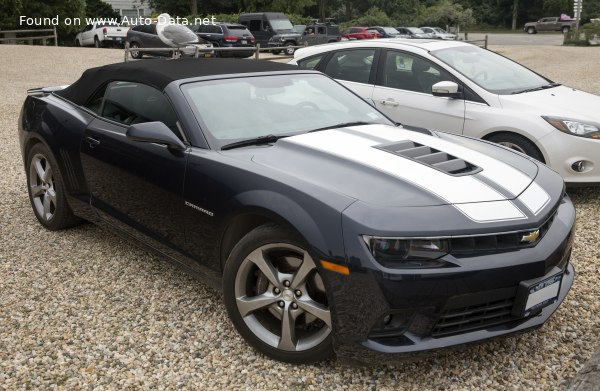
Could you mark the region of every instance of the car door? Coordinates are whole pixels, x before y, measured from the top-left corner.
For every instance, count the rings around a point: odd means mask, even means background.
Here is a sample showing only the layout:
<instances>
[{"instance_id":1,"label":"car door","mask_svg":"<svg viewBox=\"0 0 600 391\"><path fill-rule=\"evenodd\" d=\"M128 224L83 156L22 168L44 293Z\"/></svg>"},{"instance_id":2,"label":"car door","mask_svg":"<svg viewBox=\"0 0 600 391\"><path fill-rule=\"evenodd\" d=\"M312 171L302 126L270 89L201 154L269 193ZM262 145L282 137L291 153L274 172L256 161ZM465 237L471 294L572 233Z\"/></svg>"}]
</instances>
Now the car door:
<instances>
[{"instance_id":1,"label":"car door","mask_svg":"<svg viewBox=\"0 0 600 391\"><path fill-rule=\"evenodd\" d=\"M81 156L84 173L91 195L91 204L100 217L140 239L150 239L174 247L181 248L185 241L183 222L184 209L182 197L187 152L175 151L158 144L132 141L126 137L127 128L134 123L161 121L182 138L176 115L169 101L163 93L149 86L137 83L116 81L110 83L93 97L86 107L98 116L86 127L81 146Z\"/></svg>"},{"instance_id":2,"label":"car door","mask_svg":"<svg viewBox=\"0 0 600 391\"><path fill-rule=\"evenodd\" d=\"M365 100L372 104L371 96L373 92L377 57L375 48L361 48L359 49L341 50L332 54L326 63L316 65L317 69L337 80Z\"/></svg>"},{"instance_id":3,"label":"car door","mask_svg":"<svg viewBox=\"0 0 600 391\"><path fill-rule=\"evenodd\" d=\"M432 91L432 85L441 81L458 81L445 70L427 59L412 53L396 50L386 50L382 55L378 70L378 74L373 92L372 99L376 107L395 121L403 124L457 133L462 133L464 124L465 106L465 100L433 96Z\"/></svg>"},{"instance_id":4,"label":"car door","mask_svg":"<svg viewBox=\"0 0 600 391\"><path fill-rule=\"evenodd\" d=\"M553 28L554 22L553 18L543 18L539 24L537 30L540 31L551 31Z\"/></svg>"}]
</instances>

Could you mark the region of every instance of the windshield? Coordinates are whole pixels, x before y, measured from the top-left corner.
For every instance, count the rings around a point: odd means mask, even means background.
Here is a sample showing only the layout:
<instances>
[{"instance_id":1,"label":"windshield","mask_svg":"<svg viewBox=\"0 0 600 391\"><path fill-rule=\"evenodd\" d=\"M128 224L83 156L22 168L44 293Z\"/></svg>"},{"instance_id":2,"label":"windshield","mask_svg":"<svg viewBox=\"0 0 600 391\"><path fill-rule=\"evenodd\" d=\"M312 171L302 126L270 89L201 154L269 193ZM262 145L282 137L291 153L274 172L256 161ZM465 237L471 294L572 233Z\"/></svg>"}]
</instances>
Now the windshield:
<instances>
[{"instance_id":1,"label":"windshield","mask_svg":"<svg viewBox=\"0 0 600 391\"><path fill-rule=\"evenodd\" d=\"M326 76L315 74L290 74L284 75L262 76L204 81L186 84L182 86L183 93L190 104L207 138L220 147L236 141L270 135L278 136L300 134L312 130L349 122L363 122L393 125L390 121L369 104Z\"/></svg>"},{"instance_id":2,"label":"windshield","mask_svg":"<svg viewBox=\"0 0 600 391\"><path fill-rule=\"evenodd\" d=\"M519 64L490 51L474 46L463 46L432 51L431 54L458 71L469 79L483 88L491 92L502 95L516 93L531 89L549 85L551 81L533 72Z\"/></svg>"},{"instance_id":3,"label":"windshield","mask_svg":"<svg viewBox=\"0 0 600 391\"><path fill-rule=\"evenodd\" d=\"M290 21L286 19L270 19L269 22L274 31L281 31L288 30L288 31L293 29L293 27Z\"/></svg>"},{"instance_id":4,"label":"windshield","mask_svg":"<svg viewBox=\"0 0 600 391\"><path fill-rule=\"evenodd\" d=\"M400 34L397 29L396 29L392 27L383 27L383 29L387 34L392 35L396 35Z\"/></svg>"},{"instance_id":5,"label":"windshield","mask_svg":"<svg viewBox=\"0 0 600 391\"><path fill-rule=\"evenodd\" d=\"M433 32L434 31L438 33L445 34L448 33L444 30L440 28L433 28Z\"/></svg>"},{"instance_id":6,"label":"windshield","mask_svg":"<svg viewBox=\"0 0 600 391\"><path fill-rule=\"evenodd\" d=\"M303 34L305 32L306 26L304 25L295 25L293 28L292 32L295 33L299 34Z\"/></svg>"},{"instance_id":7,"label":"windshield","mask_svg":"<svg viewBox=\"0 0 600 391\"><path fill-rule=\"evenodd\" d=\"M409 31L415 34L425 34L424 31L419 28L407 28Z\"/></svg>"}]
</instances>

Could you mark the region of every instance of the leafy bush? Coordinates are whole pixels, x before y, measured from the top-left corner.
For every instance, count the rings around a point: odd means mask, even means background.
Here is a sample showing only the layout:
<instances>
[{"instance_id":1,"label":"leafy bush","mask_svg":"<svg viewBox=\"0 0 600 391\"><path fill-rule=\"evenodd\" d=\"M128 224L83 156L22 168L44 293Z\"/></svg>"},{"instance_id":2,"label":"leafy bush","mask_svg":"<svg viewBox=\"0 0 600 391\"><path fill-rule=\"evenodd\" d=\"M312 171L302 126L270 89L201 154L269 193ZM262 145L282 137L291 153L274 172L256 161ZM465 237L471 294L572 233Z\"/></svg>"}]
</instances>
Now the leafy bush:
<instances>
[{"instance_id":1,"label":"leafy bush","mask_svg":"<svg viewBox=\"0 0 600 391\"><path fill-rule=\"evenodd\" d=\"M590 46L592 40L600 40L600 23L589 23L580 27L579 32L572 30L567 33L564 40L564 45L583 46Z\"/></svg>"},{"instance_id":2,"label":"leafy bush","mask_svg":"<svg viewBox=\"0 0 600 391\"><path fill-rule=\"evenodd\" d=\"M342 23L339 27L344 28L354 26L394 26L394 22L385 12L380 9L376 7L372 7L367 11L360 17L347 22Z\"/></svg>"}]
</instances>

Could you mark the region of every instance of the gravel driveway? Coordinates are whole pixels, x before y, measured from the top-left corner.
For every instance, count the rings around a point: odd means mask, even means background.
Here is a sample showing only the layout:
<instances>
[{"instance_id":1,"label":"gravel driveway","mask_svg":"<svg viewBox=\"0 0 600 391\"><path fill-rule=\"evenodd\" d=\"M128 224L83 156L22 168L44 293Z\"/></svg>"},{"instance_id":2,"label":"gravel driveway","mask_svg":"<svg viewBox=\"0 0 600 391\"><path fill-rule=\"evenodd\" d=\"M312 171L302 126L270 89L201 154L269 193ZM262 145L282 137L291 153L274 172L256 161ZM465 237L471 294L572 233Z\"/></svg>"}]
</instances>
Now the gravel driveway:
<instances>
[{"instance_id":1,"label":"gravel driveway","mask_svg":"<svg viewBox=\"0 0 600 391\"><path fill-rule=\"evenodd\" d=\"M544 327L534 332L473 346L443 357L395 366L356 368L342 366L334 360L313 366L293 366L272 361L254 352L236 333L228 318L219 293L192 279L166 262L91 224L60 232L50 232L43 229L33 215L27 196L25 177L17 140L17 118L27 88L70 83L86 68L122 60L122 50L37 47L0 45L0 79L2 85L0 115L0 159L2 170L0 186L1 245L0 252L0 390L29 389L320 389L453 389L551 390L557 388L581 368L599 342L600 284L600 197L597 189L579 189L571 192L578 211L577 232L572 261L577 271L576 281L564 304ZM560 82L600 94L600 48L491 47Z\"/></svg>"}]
</instances>

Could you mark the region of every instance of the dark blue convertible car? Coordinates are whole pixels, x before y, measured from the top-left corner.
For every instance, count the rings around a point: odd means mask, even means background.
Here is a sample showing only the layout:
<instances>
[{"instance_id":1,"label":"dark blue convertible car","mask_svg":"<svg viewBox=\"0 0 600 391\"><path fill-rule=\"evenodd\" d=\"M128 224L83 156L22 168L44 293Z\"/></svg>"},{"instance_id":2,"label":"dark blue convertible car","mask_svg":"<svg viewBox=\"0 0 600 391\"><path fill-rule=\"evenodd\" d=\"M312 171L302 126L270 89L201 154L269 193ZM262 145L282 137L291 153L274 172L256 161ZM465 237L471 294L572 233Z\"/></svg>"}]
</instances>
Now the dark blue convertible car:
<instances>
[{"instance_id":1,"label":"dark blue convertible car","mask_svg":"<svg viewBox=\"0 0 600 391\"><path fill-rule=\"evenodd\" d=\"M63 229L87 220L103 225L169 259L223 292L225 305L237 330L256 349L276 359L297 363L321 361L336 352L340 359L354 362L416 357L416 353L466 344L541 326L562 303L575 277L570 261L575 211L558 174L533 159L487 142L441 132L415 131L396 126L376 109L330 78L318 72L268 62L190 59L121 63L87 70L73 85L29 90L19 121L19 134L32 209L41 224L51 230Z\"/></svg>"}]
</instances>

